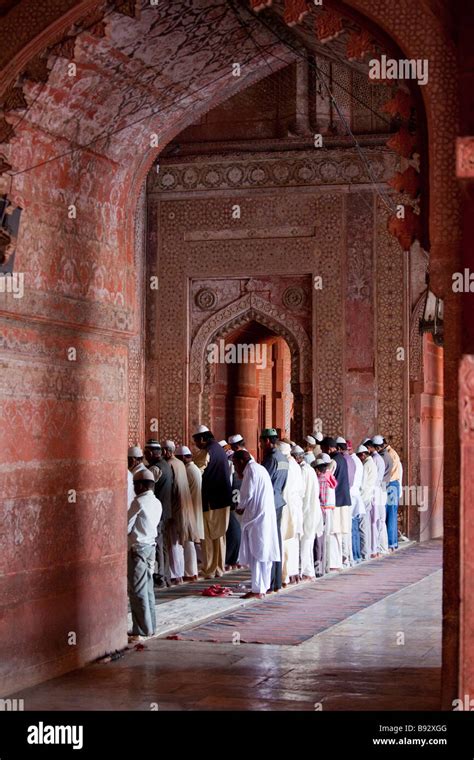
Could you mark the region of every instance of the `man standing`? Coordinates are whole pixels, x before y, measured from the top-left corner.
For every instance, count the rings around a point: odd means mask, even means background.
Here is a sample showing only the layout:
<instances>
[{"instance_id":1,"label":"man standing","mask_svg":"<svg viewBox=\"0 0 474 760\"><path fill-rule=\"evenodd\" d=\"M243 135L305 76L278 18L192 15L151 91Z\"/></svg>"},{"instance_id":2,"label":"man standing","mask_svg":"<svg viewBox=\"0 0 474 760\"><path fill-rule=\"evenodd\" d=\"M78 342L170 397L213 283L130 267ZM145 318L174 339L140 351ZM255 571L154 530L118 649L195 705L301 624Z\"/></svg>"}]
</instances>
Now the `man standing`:
<instances>
[{"instance_id":1,"label":"man standing","mask_svg":"<svg viewBox=\"0 0 474 760\"><path fill-rule=\"evenodd\" d=\"M353 480L350 490L352 506L352 533L353 557L355 561L367 560L369 554L368 538L366 530L365 505L361 496L361 491L363 476L363 465L359 457L353 452L352 441L347 440L347 447L348 453L354 464L355 468Z\"/></svg>"},{"instance_id":2,"label":"man standing","mask_svg":"<svg viewBox=\"0 0 474 760\"><path fill-rule=\"evenodd\" d=\"M204 525L202 505L202 474L200 470L194 463L191 450L186 446L178 446L176 450L176 458L184 463L193 506L195 529L196 527L196 544L198 538L200 544L204 539ZM193 577L188 576L185 567L185 579L190 580L197 580L197 567ZM187 554L185 548L185 563Z\"/></svg>"},{"instance_id":3,"label":"man standing","mask_svg":"<svg viewBox=\"0 0 474 760\"><path fill-rule=\"evenodd\" d=\"M197 467L203 472L208 463L209 459L209 455L206 448L202 449L198 448L197 452L195 452L193 456L193 460ZM204 425L200 425L197 430L195 435L200 433L204 433L209 432L209 428ZM193 438L194 441L194 435Z\"/></svg>"},{"instance_id":4,"label":"man standing","mask_svg":"<svg viewBox=\"0 0 474 760\"><path fill-rule=\"evenodd\" d=\"M227 455L214 437L211 431L198 431L192 437L199 450L207 452L208 460L202 475L202 502L203 506L205 539L202 545L203 553L203 573L206 578L221 577L225 571L226 541L225 537L229 521L230 508L232 501L232 493Z\"/></svg>"},{"instance_id":5,"label":"man standing","mask_svg":"<svg viewBox=\"0 0 474 760\"><path fill-rule=\"evenodd\" d=\"M303 479L303 534L300 541L301 565L301 572L302 580L313 581L315 577L314 556L314 548L315 540L319 539L321 546L317 553L318 562L322 563L322 539L324 531L323 517L319 499L319 481L314 468L304 460L304 452L301 447L297 446L292 449L292 454L301 468Z\"/></svg>"},{"instance_id":6,"label":"man standing","mask_svg":"<svg viewBox=\"0 0 474 760\"><path fill-rule=\"evenodd\" d=\"M283 510L281 524L281 532L283 552L282 561L282 584L285 588L289 583L295 583L299 582L300 562L300 540L303 534L303 500L304 490L303 477L301 468L291 453L291 445L287 442L281 441L278 446L282 454L287 458L289 465L287 481L282 494L286 504Z\"/></svg>"},{"instance_id":7,"label":"man standing","mask_svg":"<svg viewBox=\"0 0 474 760\"><path fill-rule=\"evenodd\" d=\"M330 571L330 552L331 538L336 497L335 496L335 491L337 483L332 473L328 470L333 462L328 454L322 453L315 463L315 467L319 483L320 505L322 510L324 523L324 530L321 563L319 568L321 576Z\"/></svg>"},{"instance_id":8,"label":"man standing","mask_svg":"<svg viewBox=\"0 0 474 760\"><path fill-rule=\"evenodd\" d=\"M386 533L386 525L385 521L386 509L386 497L387 499L385 477L386 465L378 450L378 446L374 443L373 439L369 439L364 442L376 466L377 474L377 481L374 498L374 506L373 513L371 517L372 530L375 531L375 541L372 541L372 551L371 558L378 558L385 543L388 551L388 543Z\"/></svg>"},{"instance_id":9,"label":"man standing","mask_svg":"<svg viewBox=\"0 0 474 760\"><path fill-rule=\"evenodd\" d=\"M352 500L351 491L354 479L356 466L349 454L346 440L341 436L336 439L336 445L337 451L343 455L347 465L348 478L350 498L347 521L348 532L342 536L342 541L343 555L346 559L345 564L352 565Z\"/></svg>"},{"instance_id":10,"label":"man standing","mask_svg":"<svg viewBox=\"0 0 474 760\"><path fill-rule=\"evenodd\" d=\"M133 481L133 475L137 467L145 468L143 461L143 452L139 446L135 445L128 449L127 489L127 508L129 508L135 496Z\"/></svg>"},{"instance_id":11,"label":"man standing","mask_svg":"<svg viewBox=\"0 0 474 760\"><path fill-rule=\"evenodd\" d=\"M392 459L392 466L387 491L387 509L386 518L389 550L393 552L398 548L398 512L399 500L402 484L402 467L400 458L398 454L392 446L388 444L385 439L383 439L385 450Z\"/></svg>"},{"instance_id":12,"label":"man standing","mask_svg":"<svg viewBox=\"0 0 474 760\"><path fill-rule=\"evenodd\" d=\"M173 472L168 462L164 459L161 446L157 440L149 439L145 445L145 453L149 464L148 468L155 477L155 495L162 505L162 517L158 529L156 544L156 553L157 571L155 577L155 581L158 588L170 587L171 583L171 577L169 560L170 550L170 522L172 515L172 502Z\"/></svg>"},{"instance_id":13,"label":"man standing","mask_svg":"<svg viewBox=\"0 0 474 760\"><path fill-rule=\"evenodd\" d=\"M361 487L361 497L365 507L365 531L367 538L367 557L373 557L377 545L378 535L375 516L376 512L375 501L378 484L378 474L376 465L373 458L370 454L367 446L362 445L358 448L356 453L363 465L363 475ZM362 547L361 545L361 552L363 559Z\"/></svg>"},{"instance_id":14,"label":"man standing","mask_svg":"<svg viewBox=\"0 0 474 760\"><path fill-rule=\"evenodd\" d=\"M194 542L198 539L194 517L194 509L184 463L178 460L175 455L176 446L172 440L166 440L162 445L164 455L173 470L173 503L171 541L171 558L170 563L172 576L179 585L185 577L189 580L196 580L198 575L196 552Z\"/></svg>"},{"instance_id":15,"label":"man standing","mask_svg":"<svg viewBox=\"0 0 474 760\"><path fill-rule=\"evenodd\" d=\"M278 535L280 554L280 560L273 563L270 590L276 592L280 590L282 586L282 564L281 560L282 552L281 524L282 512L286 502L283 497L283 491L285 487L288 475L289 464L287 459L278 448L278 436L277 431L273 428L268 428L263 430L260 439L260 445L262 449L263 457L262 465L267 471L269 475L273 486L276 514Z\"/></svg>"},{"instance_id":16,"label":"man standing","mask_svg":"<svg viewBox=\"0 0 474 760\"><path fill-rule=\"evenodd\" d=\"M133 478L136 495L128 511L128 545L127 568L128 590L132 616L132 623L131 640L144 636L152 636L155 632L156 625L155 608L155 600L153 586L153 572L155 560L155 541L162 511L161 504L153 493L155 481L153 474L148 469L143 469L136 472Z\"/></svg>"},{"instance_id":17,"label":"man standing","mask_svg":"<svg viewBox=\"0 0 474 760\"><path fill-rule=\"evenodd\" d=\"M331 473L337 481L336 490L336 503L333 515L333 523L330 546L330 569L340 569L349 563L348 538L351 534L351 502L348 470L345 458L337 449L336 440L327 436L321 443L322 451L331 457L334 469Z\"/></svg>"},{"instance_id":18,"label":"man standing","mask_svg":"<svg viewBox=\"0 0 474 760\"><path fill-rule=\"evenodd\" d=\"M254 461L247 450L238 450L234 456L234 464L239 475L242 479L242 483L240 495L239 513L243 514L242 527L242 536L239 559L239 563L250 566L252 583L251 591L242 598L256 597L262 599L270 586L273 563L281 559L275 511L273 487L268 473L265 468Z\"/></svg>"},{"instance_id":19,"label":"man standing","mask_svg":"<svg viewBox=\"0 0 474 760\"><path fill-rule=\"evenodd\" d=\"M379 528L379 534L378 551L383 554L388 553L388 538L386 520L386 511L388 488L393 461L388 452L386 451L383 436L376 435L371 439L375 449L382 459L384 466L384 473L381 486L381 499L379 507L379 517L380 521Z\"/></svg>"}]
</instances>

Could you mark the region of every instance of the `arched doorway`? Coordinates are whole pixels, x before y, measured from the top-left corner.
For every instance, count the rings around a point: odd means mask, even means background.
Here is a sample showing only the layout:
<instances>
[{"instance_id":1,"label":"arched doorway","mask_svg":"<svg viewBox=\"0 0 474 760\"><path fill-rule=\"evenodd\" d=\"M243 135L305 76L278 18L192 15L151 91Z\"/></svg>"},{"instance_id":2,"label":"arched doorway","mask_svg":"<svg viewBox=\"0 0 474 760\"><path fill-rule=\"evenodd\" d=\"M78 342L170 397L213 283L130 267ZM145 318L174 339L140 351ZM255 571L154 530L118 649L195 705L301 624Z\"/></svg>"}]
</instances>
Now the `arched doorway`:
<instances>
[{"instance_id":1,"label":"arched doorway","mask_svg":"<svg viewBox=\"0 0 474 760\"><path fill-rule=\"evenodd\" d=\"M114 469L113 461L101 462L100 457L107 441L103 431L111 431L125 446L127 434L127 399L124 389L111 383L126 372L139 378L142 370L140 347L130 359L129 345L135 337L140 322L134 289L131 283L133 238L129 229L134 225L130 214L123 226L124 211L133 204L156 151L145 150L143 156L137 159L136 146L140 141L136 132L123 134L116 150L91 153L84 164L75 158L63 165L57 175L51 173L41 181L22 181L22 190L27 201L36 197L40 187L45 190L41 202L48 210L54 194L47 195L49 185L61 187L61 176L70 171L76 185L71 186L74 195L80 191L80 178L87 176L92 187L88 193L89 210L83 219L93 220L88 229L82 228L74 242L61 229L64 195L54 207L59 222L46 232L35 226L34 215L25 218L23 248L19 250L26 267L41 272L39 250L50 251L50 240L55 240L59 254L49 268L48 276L41 274L40 297L27 297L21 305L15 302L5 318L11 317L15 327L10 333L7 350L27 347L23 356L14 358L20 368L32 361L34 345L44 346L40 359L54 367L71 342L69 330L74 330L74 336L86 365L74 380L74 388L66 394L76 417L75 440L84 442L80 452L83 458L80 472L70 461L68 466L78 481L69 479L69 485L90 484L83 492L94 490L97 503L104 471L120 484L120 468ZM438 19L429 9L430 2L414 7L412 3L381 3L375 12L372 3L355 1L342 4L366 13L413 57L429 52L433 62L430 83L426 90L426 105L429 115L434 164L430 178L432 189L433 274L443 291L442 275L446 266L452 269L456 261L456 230L446 225L455 224L457 203L451 145L455 129L456 88L450 85L455 79L453 50L442 48L445 41ZM459 543L457 504L457 469L446 466L446 522L450 563L445 587L447 640L452 673L456 670L457 610L459 569L457 562ZM15 60L13 49L8 52L12 59L9 84L32 56L40 53L46 43L52 46L72 21L80 21L80 14L98 4L78 3L78 10L47 28L54 20L49 16L44 28L34 31L32 45ZM64 56L86 62L93 46L100 43L102 21L100 12L93 28L91 19L86 34L86 43L58 49L47 53L59 61L51 79L52 89L61 94L64 80L55 78L64 62ZM120 613L113 607L107 625L89 634L90 648L79 651L81 661L104 651L104 629L110 646L119 646L125 635ZM25 435L16 435L10 450L20 462L24 461L22 441L27 441L31 415L22 408L22 401L13 400L16 406L7 417L9 428L13 418ZM42 400L44 425L57 434L68 424L71 416L55 407L49 390L45 387ZM35 440L41 450L35 450L35 455L46 473L64 453L56 440L39 436ZM457 456L457 402L454 394L445 403L449 450ZM31 131L40 130L35 121L38 114L33 112L18 130L12 153L21 158L23 145L31 144ZM68 667L67 649L59 654L42 646L40 662L58 662L51 668L44 664L44 672L51 674ZM133 24L128 18L117 19L114 14L107 44L118 44L125 39ZM49 98L49 86L34 94L38 101L38 112L50 114L52 123L56 118L54 98ZM455 387L459 343L453 340L448 357L446 377L450 387ZM39 499L51 504L51 479L38 468L36 479ZM114 288L112 282L102 283L102 267L107 268L112 261L115 272L120 270L124 286ZM156 119L157 129L164 142L185 126L186 117L177 117L169 131ZM49 75L45 60L35 61L30 82L46 82ZM450 335L457 336L458 313L452 301L447 313ZM74 136L64 124L60 152L75 148ZM202 110L206 110L230 93L208 91ZM97 557L96 547L87 545L86 552L99 576L103 569ZM55 152L55 145L43 143L44 150L34 160L40 162ZM11 477L5 490L6 495L17 499L16 478ZM117 523L109 534L115 538L110 544L118 546L123 525ZM83 390L93 375L100 402L94 409L98 396ZM123 488L119 487L107 496L110 502L123 500ZM51 323L58 341L53 349L45 328ZM178 388L188 388L183 370L174 377ZM107 426L99 415L107 404L112 422ZM82 91L97 92L96 81L85 85L81 80ZM96 441L84 428L89 419L95 426ZM123 568L123 557L116 553L113 560L119 573ZM102 133L107 122L105 113L93 135ZM124 604L124 590L117 595L117 607ZM140 136L149 146L149 133L145 130ZM26 628L24 643L30 645L30 630ZM38 604L43 612L50 609L41 599ZM137 421L136 430L144 431L143 421ZM54 292L59 273L60 294ZM101 177L100 183L90 179L94 173ZM104 77L105 86L110 89L110 77ZM59 580L54 595L62 593ZM108 223L109 211L113 220L113 228ZM80 586L73 578L72 589ZM49 639L57 635L57 625ZM94 277L86 276L89 271L95 271ZM148 39L141 30L140 39ZM166 289L161 293L166 301ZM120 308L125 300L127 308Z\"/></svg>"},{"instance_id":2,"label":"arched doorway","mask_svg":"<svg viewBox=\"0 0 474 760\"><path fill-rule=\"evenodd\" d=\"M284 338L257 322L251 321L211 344L215 360L210 369L210 422L213 432L221 439L231 431L239 432L244 438L251 453L257 457L259 436L263 428L275 426L281 437L290 437L294 428L294 396L292 390L292 358L291 351Z\"/></svg>"}]
</instances>

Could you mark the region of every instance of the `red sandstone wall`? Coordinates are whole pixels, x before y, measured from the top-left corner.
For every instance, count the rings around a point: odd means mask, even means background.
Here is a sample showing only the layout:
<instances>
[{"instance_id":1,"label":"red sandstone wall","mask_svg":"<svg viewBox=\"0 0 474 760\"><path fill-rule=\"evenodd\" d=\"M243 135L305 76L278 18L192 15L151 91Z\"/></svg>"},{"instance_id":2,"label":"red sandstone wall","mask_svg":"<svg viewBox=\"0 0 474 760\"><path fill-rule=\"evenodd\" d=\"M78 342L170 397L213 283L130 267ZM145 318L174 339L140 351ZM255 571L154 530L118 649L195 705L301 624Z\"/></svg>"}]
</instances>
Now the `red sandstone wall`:
<instances>
[{"instance_id":1,"label":"red sandstone wall","mask_svg":"<svg viewBox=\"0 0 474 760\"><path fill-rule=\"evenodd\" d=\"M1 690L5 693L60 673L126 644L125 471L128 420L127 397L127 337L133 324L134 290L124 223L126 189L122 174L111 160L85 152L71 160L56 161L18 178L14 186L25 206L14 268L25 276L25 297L2 296L2 362L0 368L3 401L0 417L1 438L0 489L3 501L1 595L6 604L1 624ZM68 145L24 125L10 146L10 151L21 151L24 163L39 163ZM76 203L77 219L68 219L68 205ZM76 352L75 360L69 360L71 348Z\"/></svg>"},{"instance_id":2,"label":"red sandstone wall","mask_svg":"<svg viewBox=\"0 0 474 760\"><path fill-rule=\"evenodd\" d=\"M128 358L131 341L135 380L140 383L140 348L134 333L139 329L133 248L134 214L141 181L159 149L150 145L151 135L159 135L159 145L211 107L269 73L265 55L255 54L254 44L240 27L231 8L217 1L196 0L186 15L172 2L164 8L143 7L139 19L109 9L104 23L97 17L52 30L42 38L44 46L56 44L61 34L68 35L65 45L50 49L23 74L0 122L0 151L16 172L12 191L24 208L14 270L25 275L25 297L0 296L1 343L0 388L3 404L0 412L2 513L0 590L7 603L0 628L1 689L4 693L55 675L126 644L126 477ZM231 66L238 51L247 67L240 78L232 77ZM275 43L276 70L285 65L285 51ZM141 431L139 399L134 395L134 426ZM21 67L39 52L36 46L23 54ZM10 192L9 176L0 176L0 192ZM67 66L73 60L77 67L76 76L69 77ZM256 31L266 50L269 35ZM76 503L67 501L70 489L77 491ZM68 348L77 350L75 361L68 361ZM76 206L76 218L68 218L69 205ZM68 644L68 634L76 634L76 644Z\"/></svg>"}]
</instances>

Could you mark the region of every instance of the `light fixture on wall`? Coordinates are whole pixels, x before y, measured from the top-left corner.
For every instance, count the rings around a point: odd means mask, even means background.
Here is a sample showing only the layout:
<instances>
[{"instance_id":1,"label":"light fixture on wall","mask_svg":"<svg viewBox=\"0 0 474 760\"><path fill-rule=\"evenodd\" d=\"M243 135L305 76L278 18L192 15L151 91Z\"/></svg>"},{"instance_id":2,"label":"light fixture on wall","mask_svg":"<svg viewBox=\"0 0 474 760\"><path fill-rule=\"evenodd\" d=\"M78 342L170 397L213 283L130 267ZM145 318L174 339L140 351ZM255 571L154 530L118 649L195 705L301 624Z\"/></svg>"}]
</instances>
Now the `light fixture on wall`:
<instances>
[{"instance_id":1,"label":"light fixture on wall","mask_svg":"<svg viewBox=\"0 0 474 760\"><path fill-rule=\"evenodd\" d=\"M442 346L444 342L444 326L443 322L444 314L444 304L442 299L438 297L430 290L428 284L422 317L419 320L420 333L431 333L434 341L437 346Z\"/></svg>"},{"instance_id":2,"label":"light fixture on wall","mask_svg":"<svg viewBox=\"0 0 474 760\"><path fill-rule=\"evenodd\" d=\"M7 274L13 272L14 257L16 246L22 209L10 201L7 195L0 196L0 274Z\"/></svg>"}]
</instances>

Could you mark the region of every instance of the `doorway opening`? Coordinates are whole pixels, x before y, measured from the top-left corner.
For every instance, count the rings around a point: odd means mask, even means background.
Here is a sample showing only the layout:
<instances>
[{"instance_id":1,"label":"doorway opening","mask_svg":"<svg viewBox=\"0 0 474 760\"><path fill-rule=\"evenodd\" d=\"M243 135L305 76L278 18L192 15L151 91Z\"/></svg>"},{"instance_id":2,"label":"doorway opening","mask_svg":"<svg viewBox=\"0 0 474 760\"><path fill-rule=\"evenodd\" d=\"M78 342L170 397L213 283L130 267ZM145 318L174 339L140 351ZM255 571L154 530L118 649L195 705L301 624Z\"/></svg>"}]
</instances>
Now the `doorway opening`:
<instances>
[{"instance_id":1,"label":"doorway opening","mask_svg":"<svg viewBox=\"0 0 474 760\"><path fill-rule=\"evenodd\" d=\"M218 438L225 438L231 431L240 433L244 438L251 453L256 457L260 432L267 427L276 427L279 437L290 438L294 429L294 395L292 389L292 356L287 341L271 329L252 319L223 338L219 338L211 344L213 354L207 353L213 365L210 376L210 411L213 431Z\"/></svg>"}]
</instances>

